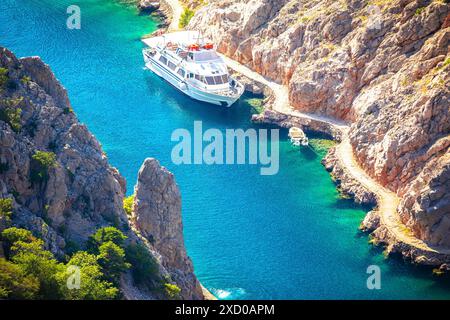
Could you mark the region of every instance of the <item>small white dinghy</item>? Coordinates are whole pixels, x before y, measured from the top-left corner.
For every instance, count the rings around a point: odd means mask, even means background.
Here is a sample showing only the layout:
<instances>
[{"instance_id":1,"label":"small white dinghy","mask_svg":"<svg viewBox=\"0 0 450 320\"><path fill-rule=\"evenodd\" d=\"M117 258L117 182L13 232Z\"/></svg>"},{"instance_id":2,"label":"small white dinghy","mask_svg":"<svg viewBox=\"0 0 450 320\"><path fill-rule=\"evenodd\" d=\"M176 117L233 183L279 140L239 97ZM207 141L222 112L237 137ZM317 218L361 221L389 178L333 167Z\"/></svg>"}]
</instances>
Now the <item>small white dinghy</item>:
<instances>
[{"instance_id":1,"label":"small white dinghy","mask_svg":"<svg viewBox=\"0 0 450 320\"><path fill-rule=\"evenodd\" d=\"M303 130L297 127L292 127L289 129L289 133L288 135L290 138L291 143L295 146L308 146L309 142L307 137Z\"/></svg>"}]
</instances>

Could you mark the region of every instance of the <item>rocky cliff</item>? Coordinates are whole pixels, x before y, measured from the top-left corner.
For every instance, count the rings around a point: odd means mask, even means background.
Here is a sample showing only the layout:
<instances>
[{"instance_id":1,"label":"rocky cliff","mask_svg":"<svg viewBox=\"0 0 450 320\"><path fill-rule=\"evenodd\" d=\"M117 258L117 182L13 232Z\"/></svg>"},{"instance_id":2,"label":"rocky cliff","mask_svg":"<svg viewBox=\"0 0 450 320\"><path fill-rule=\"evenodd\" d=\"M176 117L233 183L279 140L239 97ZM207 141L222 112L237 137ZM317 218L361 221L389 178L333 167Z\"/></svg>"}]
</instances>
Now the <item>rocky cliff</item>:
<instances>
[{"instance_id":1,"label":"rocky cliff","mask_svg":"<svg viewBox=\"0 0 450 320\"><path fill-rule=\"evenodd\" d=\"M163 265L169 272L173 278L186 292L190 292L191 296L185 297L191 299L201 295L202 289L193 272L193 267L190 259L187 255L184 245L183 232L181 217L181 196L178 187L175 182L173 174L159 164L157 160L149 158L145 160L138 174L138 181L135 187L135 195L133 207L132 222L136 228L152 245L161 256L161 261Z\"/></svg>"},{"instance_id":2,"label":"rocky cliff","mask_svg":"<svg viewBox=\"0 0 450 320\"><path fill-rule=\"evenodd\" d=\"M238 0L218 1L210 0L207 6L199 7L188 28L198 29L220 46L219 51L277 82L288 86L290 103L297 110L329 116L351 123L349 134L354 153L360 166L382 185L397 193L402 200L397 209L402 221L419 238L431 245L448 248L450 244L450 150L450 93L449 89L450 61L449 47L450 27L450 6L447 1L415 0L377 1L345 0L340 1L298 0ZM363 190L361 199L374 199L365 195Z\"/></svg>"},{"instance_id":3,"label":"rocky cliff","mask_svg":"<svg viewBox=\"0 0 450 320\"><path fill-rule=\"evenodd\" d=\"M102 226L114 226L126 233L129 242L144 242L138 233L132 230L123 206L126 182L115 168L111 167L99 143L83 124L79 123L72 109L66 92L48 67L37 57L18 59L7 49L0 47L0 197L13 199L13 225L29 230L44 240L46 248L61 258L66 254L85 247L87 238ZM173 203L179 203L175 210L164 211L154 215L140 206L135 214L137 220L149 227L144 231L154 233L157 245L147 244L148 250L160 264L161 278L175 282L181 289L181 298L199 299L203 297L197 280L192 271L192 264L186 255L182 235L181 212L179 208L180 196L174 184L168 189L159 189L162 177L171 175L154 162L151 176L143 176L136 187L137 199L159 199L158 205L171 207ZM163 296L142 294L141 297L156 298ZM129 293L132 282L121 289ZM176 270L187 271L182 274ZM138 292L140 288L131 288ZM150 194L158 191L158 195Z\"/></svg>"}]
</instances>

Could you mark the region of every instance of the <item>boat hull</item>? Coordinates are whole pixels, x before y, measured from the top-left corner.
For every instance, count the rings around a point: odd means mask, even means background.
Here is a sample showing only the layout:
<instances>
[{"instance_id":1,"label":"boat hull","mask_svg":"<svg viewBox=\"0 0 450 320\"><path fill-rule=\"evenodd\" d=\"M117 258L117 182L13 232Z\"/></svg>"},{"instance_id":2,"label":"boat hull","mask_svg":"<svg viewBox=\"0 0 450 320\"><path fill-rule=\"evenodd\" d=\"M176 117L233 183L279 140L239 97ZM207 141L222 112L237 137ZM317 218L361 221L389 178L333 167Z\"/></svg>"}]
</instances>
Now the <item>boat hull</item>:
<instances>
[{"instance_id":1,"label":"boat hull","mask_svg":"<svg viewBox=\"0 0 450 320\"><path fill-rule=\"evenodd\" d=\"M196 100L207 103L224 107L231 107L240 97L243 93L243 89L234 96L226 96L204 91L197 87L187 83L181 78L177 75L167 71L167 70L156 61L148 57L144 54L145 66L147 68L172 85L177 89L188 96Z\"/></svg>"}]
</instances>

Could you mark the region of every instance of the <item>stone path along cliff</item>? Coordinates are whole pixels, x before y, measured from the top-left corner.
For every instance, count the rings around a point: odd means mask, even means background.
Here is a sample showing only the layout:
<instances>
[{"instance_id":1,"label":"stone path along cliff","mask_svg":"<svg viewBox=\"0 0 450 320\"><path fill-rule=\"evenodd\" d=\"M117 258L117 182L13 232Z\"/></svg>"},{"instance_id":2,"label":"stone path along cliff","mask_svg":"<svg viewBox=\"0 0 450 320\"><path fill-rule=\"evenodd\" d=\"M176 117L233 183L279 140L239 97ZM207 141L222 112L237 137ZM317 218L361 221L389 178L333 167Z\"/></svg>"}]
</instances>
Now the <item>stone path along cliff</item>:
<instances>
[{"instance_id":1,"label":"stone path along cliff","mask_svg":"<svg viewBox=\"0 0 450 320\"><path fill-rule=\"evenodd\" d=\"M312 114L303 113L294 109L290 106L288 90L287 86L276 83L251 70L251 69L228 57L221 55L224 60L229 67L239 73L270 88L274 96L274 101L272 107L274 111L287 115L295 117L309 119L329 124L342 132L342 141L337 148L337 155L340 160L359 183L371 191L376 194L379 214L382 223L398 240L410 246L426 251L437 253L450 254L450 250L433 247L428 246L426 243L406 232L407 228L400 220L397 213L397 209L400 199L395 193L385 188L369 176L359 165L354 157L353 150L348 138L348 133L349 125L342 121L328 117ZM179 30L179 25L180 17L183 11L181 4L176 0L163 0L171 7L172 13L172 21L168 31Z\"/></svg>"}]
</instances>

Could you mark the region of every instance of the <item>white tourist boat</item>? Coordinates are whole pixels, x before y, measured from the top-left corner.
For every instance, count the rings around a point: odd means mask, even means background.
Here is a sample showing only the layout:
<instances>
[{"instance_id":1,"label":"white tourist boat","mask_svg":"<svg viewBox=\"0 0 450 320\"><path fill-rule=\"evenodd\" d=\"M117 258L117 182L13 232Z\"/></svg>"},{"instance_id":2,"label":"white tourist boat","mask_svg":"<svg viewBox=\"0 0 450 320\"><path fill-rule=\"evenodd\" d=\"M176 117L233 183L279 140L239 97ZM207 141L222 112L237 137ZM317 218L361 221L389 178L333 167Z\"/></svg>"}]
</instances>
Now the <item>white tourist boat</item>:
<instances>
[{"instance_id":1,"label":"white tourist boat","mask_svg":"<svg viewBox=\"0 0 450 320\"><path fill-rule=\"evenodd\" d=\"M176 88L187 95L197 100L225 107L229 107L240 98L244 91L244 86L229 75L227 66L223 60L216 52L212 43L206 41L201 37L199 32L193 31L181 31L141 40L148 46L143 51L144 59L146 67L171 84Z\"/></svg>"},{"instance_id":2,"label":"white tourist boat","mask_svg":"<svg viewBox=\"0 0 450 320\"><path fill-rule=\"evenodd\" d=\"M309 141L306 135L303 131L303 130L297 127L292 127L289 129L289 133L288 135L290 138L291 143L295 146L308 146L309 142Z\"/></svg>"}]
</instances>

